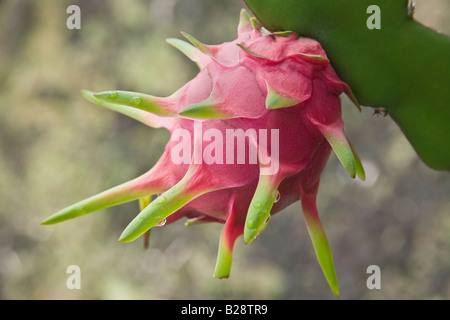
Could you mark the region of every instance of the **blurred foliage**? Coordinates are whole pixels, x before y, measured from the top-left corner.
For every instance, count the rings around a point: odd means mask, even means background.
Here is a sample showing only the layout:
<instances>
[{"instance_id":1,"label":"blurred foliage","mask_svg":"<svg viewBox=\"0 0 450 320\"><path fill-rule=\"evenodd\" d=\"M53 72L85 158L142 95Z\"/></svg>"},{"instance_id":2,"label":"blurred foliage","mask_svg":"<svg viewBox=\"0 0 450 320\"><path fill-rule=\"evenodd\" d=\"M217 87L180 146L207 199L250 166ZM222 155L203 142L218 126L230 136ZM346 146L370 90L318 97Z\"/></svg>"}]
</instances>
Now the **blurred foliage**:
<instances>
[{"instance_id":1,"label":"blurred foliage","mask_svg":"<svg viewBox=\"0 0 450 320\"><path fill-rule=\"evenodd\" d=\"M125 204L53 226L40 226L41 221L61 208L146 172L162 153L169 134L162 129L152 129L83 100L79 92L82 88L97 91L113 89L129 90L164 96L172 93L195 75L196 66L164 41L170 37L180 37L179 31L189 32L202 41L213 44L234 39L239 13L244 4L238 0L82 0L2 0L0 4L0 251L0 299L334 299L317 263L298 202L274 217L262 235L249 246L237 239L230 280L217 280L212 277L221 227L217 224L204 224L186 228L182 221L152 230L149 249L144 250L141 240L126 245L117 243L118 236L138 211L138 203ZM422 163L393 121L386 117L372 115L373 111L365 108L361 114L343 96L343 109L348 135L358 151L367 171L367 181L363 183L350 180L333 155L323 175L318 202L319 211L331 244L340 285L341 299L448 299L450 295L450 185L448 173L435 172ZM417 20L446 32L450 31L448 4L444 1L417 0ZM373 264L381 266L382 290L368 290L366 268ZM66 7L75 3L81 7L81 30L68 30ZM81 267L81 290L68 290L66 268L73 264Z\"/></svg>"}]
</instances>

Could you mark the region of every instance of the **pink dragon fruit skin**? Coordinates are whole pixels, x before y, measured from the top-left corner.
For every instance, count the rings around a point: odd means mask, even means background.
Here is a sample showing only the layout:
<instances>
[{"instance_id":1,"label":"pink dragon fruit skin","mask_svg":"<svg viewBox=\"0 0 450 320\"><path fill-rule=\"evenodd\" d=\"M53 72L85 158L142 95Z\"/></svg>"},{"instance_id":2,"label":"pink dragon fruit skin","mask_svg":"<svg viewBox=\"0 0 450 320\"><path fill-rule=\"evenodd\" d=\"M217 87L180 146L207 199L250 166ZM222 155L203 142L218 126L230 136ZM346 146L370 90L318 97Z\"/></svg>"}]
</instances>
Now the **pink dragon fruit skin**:
<instances>
[{"instance_id":1,"label":"pink dragon fruit skin","mask_svg":"<svg viewBox=\"0 0 450 320\"><path fill-rule=\"evenodd\" d=\"M332 149L353 178L357 175L364 180L364 171L359 159L345 135L339 95L344 92L356 102L348 86L338 78L319 43L290 32L269 33L258 22L242 9L238 30L238 38L234 41L212 46L203 44L188 34L183 34L193 45L177 39L167 40L199 65L200 71L197 76L169 97L162 98L134 92L114 91L95 93L83 91L83 95L90 101L132 117L151 127L165 128L171 132L171 137L161 158L153 168L142 176L77 203L50 216L43 224L54 224L105 208L138 199L143 200L142 210L120 235L119 242L129 242L148 232L152 227L186 218L189 225L201 222L217 222L224 223L214 277L226 278L230 275L233 245L242 234L246 243L250 243L266 226L271 216L300 199L305 219L320 264L333 293L338 296L337 278L329 246L317 212L316 199L320 177ZM245 163L237 162L237 142L232 149L225 147L227 133L239 129L250 135L245 141ZM225 161L226 152L235 152L232 163ZM181 133L190 133L191 141L183 141ZM174 154L186 158L191 161L174 161ZM251 162L250 150L256 150L256 161ZM214 132L214 137L205 138L206 132ZM216 161L205 161L205 153ZM148 201L151 195L159 195L154 201ZM277 170L266 170L273 164Z\"/></svg>"}]
</instances>

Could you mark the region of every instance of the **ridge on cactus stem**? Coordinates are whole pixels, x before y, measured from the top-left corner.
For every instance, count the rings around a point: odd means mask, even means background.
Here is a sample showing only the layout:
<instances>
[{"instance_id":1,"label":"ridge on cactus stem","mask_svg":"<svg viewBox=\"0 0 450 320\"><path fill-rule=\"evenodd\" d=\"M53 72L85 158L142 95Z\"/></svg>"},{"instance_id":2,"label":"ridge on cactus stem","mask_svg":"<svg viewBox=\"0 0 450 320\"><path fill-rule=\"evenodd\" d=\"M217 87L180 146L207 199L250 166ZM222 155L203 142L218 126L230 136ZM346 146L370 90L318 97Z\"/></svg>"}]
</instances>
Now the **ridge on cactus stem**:
<instances>
[{"instance_id":1,"label":"ridge on cactus stem","mask_svg":"<svg viewBox=\"0 0 450 320\"><path fill-rule=\"evenodd\" d=\"M320 44L312 39L299 37L293 32L270 33L244 10L241 10L237 39L218 45L206 45L186 33L182 33L190 43L177 39L169 39L168 43L178 49L199 66L199 74L169 97L157 97L146 94L118 90L97 93L81 91L85 98L92 102L129 116L151 127L168 129L171 135L163 154L154 167L141 176L74 204L50 216L43 224L54 224L126 202L139 200L141 211L128 225L119 238L119 242L130 242L145 234L147 238L152 227L186 218L186 226L202 222L215 222L223 224L214 276L218 278L230 277L233 248L236 240L241 236L248 245L266 228L272 216L297 201L301 201L303 213L319 263L333 293L338 296L338 283L330 247L316 207L316 198L321 174L333 150L351 177L366 178L361 162L345 134L341 111L340 94L345 93L353 98L349 87L338 78Z\"/></svg>"}]
</instances>

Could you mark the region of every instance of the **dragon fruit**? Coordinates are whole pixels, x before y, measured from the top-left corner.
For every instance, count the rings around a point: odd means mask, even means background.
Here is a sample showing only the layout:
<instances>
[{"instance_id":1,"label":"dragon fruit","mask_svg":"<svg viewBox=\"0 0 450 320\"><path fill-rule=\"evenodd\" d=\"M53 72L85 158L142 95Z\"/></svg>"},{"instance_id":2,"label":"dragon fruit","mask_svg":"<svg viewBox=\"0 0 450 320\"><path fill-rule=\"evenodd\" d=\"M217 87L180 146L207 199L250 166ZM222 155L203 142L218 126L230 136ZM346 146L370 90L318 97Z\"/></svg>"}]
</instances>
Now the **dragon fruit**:
<instances>
[{"instance_id":1,"label":"dragon fruit","mask_svg":"<svg viewBox=\"0 0 450 320\"><path fill-rule=\"evenodd\" d=\"M316 198L320 177L332 149L351 177L364 179L364 170L358 157L344 133L344 126L341 116L340 94L344 92L359 106L348 85L338 78L320 44L314 40L297 36L294 32L270 32L263 28L257 20L242 9L236 40L218 45L205 45L189 34L182 33L192 44L176 39L167 40L198 65L200 70L196 77L170 96L163 98L129 91L81 92L88 100L131 117L154 128L165 128L171 132L171 137L161 158L151 170L139 177L72 205L50 216L43 224L54 224L112 206L140 199L141 211L126 228L120 237L119 242L130 242L143 235L147 235L152 227L171 223L186 217L186 225L204 222L223 223L214 277L227 278L230 274L233 247L237 238L242 235L245 243L250 243L265 229L271 216L297 201L301 201L304 216L319 263L333 293L338 296L337 278L329 245L316 208Z\"/></svg>"}]
</instances>

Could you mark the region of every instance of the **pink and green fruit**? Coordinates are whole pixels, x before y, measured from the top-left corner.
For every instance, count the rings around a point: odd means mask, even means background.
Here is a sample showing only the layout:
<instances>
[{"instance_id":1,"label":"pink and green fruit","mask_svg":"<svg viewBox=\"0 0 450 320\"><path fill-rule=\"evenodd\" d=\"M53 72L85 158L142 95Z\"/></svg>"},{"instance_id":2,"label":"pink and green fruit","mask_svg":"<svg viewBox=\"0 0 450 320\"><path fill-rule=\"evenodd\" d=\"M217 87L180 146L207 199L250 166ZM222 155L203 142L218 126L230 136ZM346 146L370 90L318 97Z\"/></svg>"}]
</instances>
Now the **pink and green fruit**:
<instances>
[{"instance_id":1,"label":"pink and green fruit","mask_svg":"<svg viewBox=\"0 0 450 320\"><path fill-rule=\"evenodd\" d=\"M318 260L333 293L338 296L337 278L329 245L317 211L316 200L321 175L332 149L351 177L365 178L364 170L358 157L344 133L344 125L341 115L340 94L345 93L359 106L348 85L339 79L320 44L314 40L298 36L292 32L270 32L263 28L257 20L242 9L239 23L237 39L218 45L205 45L189 34L183 34L191 44L178 39L168 39L169 43L181 51L198 65L200 70L196 77L169 97L157 97L146 94L119 90L96 93L83 90L83 95L92 102L129 116L152 127L169 129L171 137L161 158L151 170L139 177L72 205L50 216L43 224L54 224L126 202L140 200L142 210L126 228L119 238L119 242L131 242L159 224L175 222L180 219L187 219L187 225L202 222L215 222L224 224L220 240L214 276L218 278L229 278L234 243L241 235L247 245L266 228L272 216L297 201L301 201L304 216ZM151 202L151 196L158 196Z\"/></svg>"}]
</instances>

